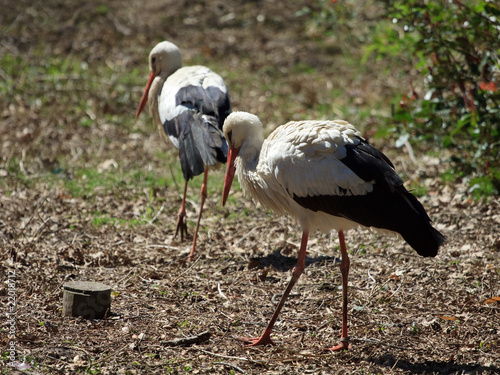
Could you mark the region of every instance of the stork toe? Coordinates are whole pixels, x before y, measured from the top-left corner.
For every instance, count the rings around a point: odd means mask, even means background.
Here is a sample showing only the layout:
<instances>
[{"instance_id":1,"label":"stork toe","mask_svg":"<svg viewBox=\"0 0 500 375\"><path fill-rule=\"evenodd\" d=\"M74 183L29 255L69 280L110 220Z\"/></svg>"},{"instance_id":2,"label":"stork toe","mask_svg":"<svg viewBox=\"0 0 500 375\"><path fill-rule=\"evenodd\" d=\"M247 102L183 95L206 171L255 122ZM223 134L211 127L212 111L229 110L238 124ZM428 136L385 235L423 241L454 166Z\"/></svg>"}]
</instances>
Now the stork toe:
<instances>
[{"instance_id":1,"label":"stork toe","mask_svg":"<svg viewBox=\"0 0 500 375\"><path fill-rule=\"evenodd\" d=\"M176 230L174 236L175 239L180 230L181 240L182 242L184 239L184 235L188 236L186 218L186 212L181 210L178 214L177 219Z\"/></svg>"},{"instance_id":2,"label":"stork toe","mask_svg":"<svg viewBox=\"0 0 500 375\"><path fill-rule=\"evenodd\" d=\"M236 337L237 340L242 342L245 343L244 347L249 347L263 345L275 345L274 341L268 336L264 336L264 335L259 337L253 338L240 337Z\"/></svg>"}]
</instances>

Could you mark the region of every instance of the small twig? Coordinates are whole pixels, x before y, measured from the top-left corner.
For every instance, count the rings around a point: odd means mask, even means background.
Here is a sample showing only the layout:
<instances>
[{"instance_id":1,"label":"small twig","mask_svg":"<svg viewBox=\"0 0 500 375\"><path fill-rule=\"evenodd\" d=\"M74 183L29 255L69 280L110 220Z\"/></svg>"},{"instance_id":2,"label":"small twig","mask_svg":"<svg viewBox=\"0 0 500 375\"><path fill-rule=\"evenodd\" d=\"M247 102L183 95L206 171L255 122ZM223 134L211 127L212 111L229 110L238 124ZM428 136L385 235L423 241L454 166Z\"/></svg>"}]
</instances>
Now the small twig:
<instances>
[{"instance_id":1,"label":"small twig","mask_svg":"<svg viewBox=\"0 0 500 375\"><path fill-rule=\"evenodd\" d=\"M279 303L283 295L281 294L273 294L273 296L271 298L271 302L276 305ZM300 296L301 294L297 292L298 293L290 293L288 297L291 297Z\"/></svg>"},{"instance_id":2,"label":"small twig","mask_svg":"<svg viewBox=\"0 0 500 375\"><path fill-rule=\"evenodd\" d=\"M51 219L52 218L47 218L49 219L44 220L41 225L37 228L32 236L32 237L36 237L40 231L44 230L43 229L46 225ZM40 219L41 219L43 220L44 219L40 217Z\"/></svg>"},{"instance_id":3,"label":"small twig","mask_svg":"<svg viewBox=\"0 0 500 375\"><path fill-rule=\"evenodd\" d=\"M162 248L174 250L179 250L179 247L171 246L160 244L150 244L152 245L147 245L144 247L149 248Z\"/></svg>"},{"instance_id":4,"label":"small twig","mask_svg":"<svg viewBox=\"0 0 500 375\"><path fill-rule=\"evenodd\" d=\"M170 173L176 189L179 190L179 186L176 180L174 170L173 172L172 164L170 164L168 165Z\"/></svg>"},{"instance_id":5,"label":"small twig","mask_svg":"<svg viewBox=\"0 0 500 375\"><path fill-rule=\"evenodd\" d=\"M143 282L148 283L150 283L154 281L151 279L148 280L139 275L138 276Z\"/></svg>"},{"instance_id":6,"label":"small twig","mask_svg":"<svg viewBox=\"0 0 500 375\"><path fill-rule=\"evenodd\" d=\"M231 367L240 372L244 374L246 374L246 372L239 367L233 364L225 362L215 362L212 364L219 364Z\"/></svg>"},{"instance_id":7,"label":"small twig","mask_svg":"<svg viewBox=\"0 0 500 375\"><path fill-rule=\"evenodd\" d=\"M172 284L176 282L179 279L185 274L191 270L197 264L200 259L199 257L192 265L180 274L180 275L170 282Z\"/></svg>"},{"instance_id":8,"label":"small twig","mask_svg":"<svg viewBox=\"0 0 500 375\"><path fill-rule=\"evenodd\" d=\"M218 291L219 293L224 299L229 300L229 299L222 291L220 285L220 281L217 286Z\"/></svg>"},{"instance_id":9,"label":"small twig","mask_svg":"<svg viewBox=\"0 0 500 375\"><path fill-rule=\"evenodd\" d=\"M186 346L196 344L204 341L208 339L211 335L209 331L205 331L197 335L183 338L182 338L166 341L162 341L161 344L167 346Z\"/></svg>"},{"instance_id":10,"label":"small twig","mask_svg":"<svg viewBox=\"0 0 500 375\"><path fill-rule=\"evenodd\" d=\"M225 312L219 311L220 314L224 316L228 319L233 321L237 320L233 318L224 313Z\"/></svg>"},{"instance_id":11,"label":"small twig","mask_svg":"<svg viewBox=\"0 0 500 375\"><path fill-rule=\"evenodd\" d=\"M253 228L239 239L239 240L232 245L232 247L234 247L244 240L247 237L255 231L264 227L266 226L262 225L261 226L257 226Z\"/></svg>"},{"instance_id":12,"label":"small twig","mask_svg":"<svg viewBox=\"0 0 500 375\"><path fill-rule=\"evenodd\" d=\"M408 153L409 156L412 162L416 165L418 165L418 162L416 158L412 147L409 141L407 140L404 144L407 149Z\"/></svg>"},{"instance_id":13,"label":"small twig","mask_svg":"<svg viewBox=\"0 0 500 375\"><path fill-rule=\"evenodd\" d=\"M391 369L391 370L395 370L394 369L398 363L399 361L399 357L395 362Z\"/></svg>"},{"instance_id":14,"label":"small twig","mask_svg":"<svg viewBox=\"0 0 500 375\"><path fill-rule=\"evenodd\" d=\"M192 207L196 210L196 214L199 215L199 209L198 205L199 205L196 201L192 199L186 198L186 202L187 202L192 205Z\"/></svg>"},{"instance_id":15,"label":"small twig","mask_svg":"<svg viewBox=\"0 0 500 375\"><path fill-rule=\"evenodd\" d=\"M69 350L73 350L74 349L79 350L86 354L88 358L88 367L90 368L92 364L91 356L89 352L86 350L82 348L74 346L70 347L62 347Z\"/></svg>"},{"instance_id":16,"label":"small twig","mask_svg":"<svg viewBox=\"0 0 500 375\"><path fill-rule=\"evenodd\" d=\"M399 290L401 287L402 283L400 283L400 284L396 290L390 295L389 299L393 297Z\"/></svg>"},{"instance_id":17,"label":"small twig","mask_svg":"<svg viewBox=\"0 0 500 375\"><path fill-rule=\"evenodd\" d=\"M129 275L134 272L134 268L132 268L126 275L119 280L117 281L115 285L119 285L126 280L128 281L128 280L131 276Z\"/></svg>"},{"instance_id":18,"label":"small twig","mask_svg":"<svg viewBox=\"0 0 500 375\"><path fill-rule=\"evenodd\" d=\"M100 359L94 362L94 365L97 365L105 361L108 361L117 356L121 351L129 346L129 342L113 352L108 353L108 355L106 356L104 356Z\"/></svg>"},{"instance_id":19,"label":"small twig","mask_svg":"<svg viewBox=\"0 0 500 375\"><path fill-rule=\"evenodd\" d=\"M74 162L75 161L83 154L83 149L79 148L75 154L73 156L71 160ZM70 91L69 89L68 91ZM71 91L73 91L72 89Z\"/></svg>"},{"instance_id":20,"label":"small twig","mask_svg":"<svg viewBox=\"0 0 500 375\"><path fill-rule=\"evenodd\" d=\"M261 365L265 363L264 361L258 361L247 358L242 357L228 356L215 353L204 350L200 348L192 348L192 349L201 351L207 354L223 358L230 359L238 360L247 361L252 363Z\"/></svg>"},{"instance_id":21,"label":"small twig","mask_svg":"<svg viewBox=\"0 0 500 375\"><path fill-rule=\"evenodd\" d=\"M164 208L164 205L162 205L158 211L156 213L153 218L149 221L146 223L149 225L153 224L157 219L159 215L163 212Z\"/></svg>"},{"instance_id":22,"label":"small twig","mask_svg":"<svg viewBox=\"0 0 500 375\"><path fill-rule=\"evenodd\" d=\"M48 198L48 194L47 196L40 198L37 203L32 215L31 215L29 219L24 225L20 232L17 236L19 238L24 231L26 230L28 226L34 218L38 211Z\"/></svg>"},{"instance_id":23,"label":"small twig","mask_svg":"<svg viewBox=\"0 0 500 375\"><path fill-rule=\"evenodd\" d=\"M290 348L284 347L279 347L280 350L285 351L291 354L299 356L306 358L320 358L331 357L337 355L333 352L331 352L324 354L316 354L308 352L306 353ZM289 361L292 361L297 359L290 359ZM282 362L288 362L286 360Z\"/></svg>"},{"instance_id":24,"label":"small twig","mask_svg":"<svg viewBox=\"0 0 500 375\"><path fill-rule=\"evenodd\" d=\"M370 275L370 271L369 268L367 273L369 278L375 283L376 283L376 280Z\"/></svg>"},{"instance_id":25,"label":"small twig","mask_svg":"<svg viewBox=\"0 0 500 375\"><path fill-rule=\"evenodd\" d=\"M14 146L11 150L11 151L5 161L4 166L3 164L3 169L4 169L8 170L8 166L14 154L15 149Z\"/></svg>"}]
</instances>

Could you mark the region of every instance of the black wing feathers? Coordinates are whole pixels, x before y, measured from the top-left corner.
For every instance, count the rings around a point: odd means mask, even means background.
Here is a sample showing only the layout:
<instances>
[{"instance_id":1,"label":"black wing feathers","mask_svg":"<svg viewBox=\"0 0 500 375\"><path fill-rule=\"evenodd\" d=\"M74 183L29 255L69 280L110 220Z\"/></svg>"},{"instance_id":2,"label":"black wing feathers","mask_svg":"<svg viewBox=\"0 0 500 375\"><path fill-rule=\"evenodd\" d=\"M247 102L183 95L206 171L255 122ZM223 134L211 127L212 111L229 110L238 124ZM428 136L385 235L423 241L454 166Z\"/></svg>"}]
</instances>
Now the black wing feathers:
<instances>
[{"instance_id":1,"label":"black wing feathers","mask_svg":"<svg viewBox=\"0 0 500 375\"><path fill-rule=\"evenodd\" d=\"M177 138L179 142L179 154L184 177L187 180L202 173L205 167L214 165L218 162L225 163L228 151L228 146L221 130L225 119L231 111L229 96L216 87L209 87L205 90L202 86L190 85L180 89L176 96L176 105L182 105L187 109L173 119L164 121L163 127L167 135Z\"/></svg>"},{"instance_id":2,"label":"black wing feathers","mask_svg":"<svg viewBox=\"0 0 500 375\"><path fill-rule=\"evenodd\" d=\"M301 197L296 196L292 198L300 205L314 211L322 211L332 215L342 217L358 223L364 226L390 230L397 232L422 256L435 256L440 245L444 243L445 237L431 226L430 220L424 208L414 195L406 190L400 177L395 173L393 165L385 155L366 142L362 140L357 146L347 145L347 155L341 161L361 178L366 181L374 181L373 191L364 195L325 195Z\"/></svg>"}]
</instances>

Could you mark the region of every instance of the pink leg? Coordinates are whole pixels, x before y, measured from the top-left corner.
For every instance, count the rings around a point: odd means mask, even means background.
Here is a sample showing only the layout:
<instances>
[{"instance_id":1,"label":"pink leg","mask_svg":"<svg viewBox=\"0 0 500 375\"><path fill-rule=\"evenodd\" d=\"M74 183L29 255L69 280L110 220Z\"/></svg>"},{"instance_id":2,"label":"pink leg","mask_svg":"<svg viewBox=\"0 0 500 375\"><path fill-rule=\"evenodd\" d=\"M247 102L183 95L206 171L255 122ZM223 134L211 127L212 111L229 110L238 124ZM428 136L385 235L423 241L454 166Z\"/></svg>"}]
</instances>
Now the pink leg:
<instances>
[{"instance_id":1,"label":"pink leg","mask_svg":"<svg viewBox=\"0 0 500 375\"><path fill-rule=\"evenodd\" d=\"M305 268L305 262L306 252L308 237L309 233L304 231L302 237L301 245L298 257L297 263L292 272L292 276L286 289L268 324L268 325L261 337L257 338L237 338L240 340L250 344L244 346L253 346L270 344L272 345L274 344L271 338L270 339L271 332L281 310L287 298L293 287L298 280L300 276L303 272Z\"/></svg>"},{"instance_id":2,"label":"pink leg","mask_svg":"<svg viewBox=\"0 0 500 375\"><path fill-rule=\"evenodd\" d=\"M180 229L181 238L181 241L185 240L184 239L184 233L187 237L186 213L185 208L186 195L188 182L186 179L185 183L184 192L181 206L178 213L177 218L176 230L174 235L174 239L176 237Z\"/></svg>"},{"instance_id":3,"label":"pink leg","mask_svg":"<svg viewBox=\"0 0 500 375\"><path fill-rule=\"evenodd\" d=\"M342 328L340 344L330 348L327 350L336 351L346 350L350 348L347 330L347 310L348 300L347 296L348 288L348 277L350 262L346 249L344 236L343 231L339 231L339 238L341 249L341 255L342 257L340 267L341 272L342 276Z\"/></svg>"},{"instance_id":4,"label":"pink leg","mask_svg":"<svg viewBox=\"0 0 500 375\"><path fill-rule=\"evenodd\" d=\"M201 198L201 201L200 210L194 235L192 248L187 261L191 261L194 255L196 246L198 232L201 218L203 210L204 203L207 196L207 182L208 168L205 168L204 173L204 178L200 194Z\"/></svg>"}]
</instances>

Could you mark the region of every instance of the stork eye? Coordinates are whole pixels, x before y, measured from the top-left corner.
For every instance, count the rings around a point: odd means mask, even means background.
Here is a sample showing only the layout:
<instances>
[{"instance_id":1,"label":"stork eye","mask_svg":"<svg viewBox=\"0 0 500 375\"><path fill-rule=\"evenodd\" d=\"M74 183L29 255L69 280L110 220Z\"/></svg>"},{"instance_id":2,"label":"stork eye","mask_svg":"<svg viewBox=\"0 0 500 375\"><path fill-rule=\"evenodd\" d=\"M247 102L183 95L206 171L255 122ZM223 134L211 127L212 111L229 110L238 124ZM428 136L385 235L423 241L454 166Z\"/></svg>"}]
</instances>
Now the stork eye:
<instances>
[{"instance_id":1,"label":"stork eye","mask_svg":"<svg viewBox=\"0 0 500 375\"><path fill-rule=\"evenodd\" d=\"M156 58L156 57L152 57L151 61L153 66L154 64L155 66Z\"/></svg>"},{"instance_id":2,"label":"stork eye","mask_svg":"<svg viewBox=\"0 0 500 375\"><path fill-rule=\"evenodd\" d=\"M233 143L232 142L232 131L230 131L228 132L226 137L229 144Z\"/></svg>"}]
</instances>

